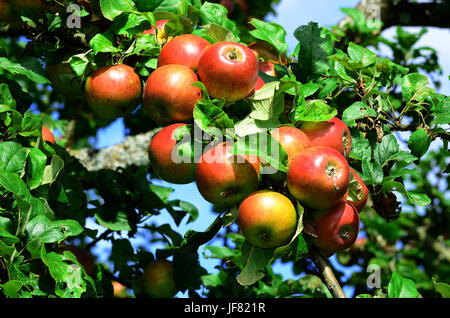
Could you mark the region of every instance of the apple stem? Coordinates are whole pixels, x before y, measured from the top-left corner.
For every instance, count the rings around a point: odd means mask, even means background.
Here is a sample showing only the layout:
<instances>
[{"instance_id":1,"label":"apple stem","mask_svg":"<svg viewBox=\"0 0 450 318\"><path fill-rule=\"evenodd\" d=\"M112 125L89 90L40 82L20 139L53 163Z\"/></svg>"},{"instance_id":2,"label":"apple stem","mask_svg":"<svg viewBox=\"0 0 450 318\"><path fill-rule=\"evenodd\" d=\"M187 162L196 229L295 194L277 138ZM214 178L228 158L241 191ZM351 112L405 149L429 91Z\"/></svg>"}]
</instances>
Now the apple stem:
<instances>
[{"instance_id":1,"label":"apple stem","mask_svg":"<svg viewBox=\"0 0 450 318\"><path fill-rule=\"evenodd\" d=\"M319 255L316 251L311 251L310 255L316 267L319 271L323 278L326 286L335 298L347 298L334 274L333 270L330 263Z\"/></svg>"}]
</instances>

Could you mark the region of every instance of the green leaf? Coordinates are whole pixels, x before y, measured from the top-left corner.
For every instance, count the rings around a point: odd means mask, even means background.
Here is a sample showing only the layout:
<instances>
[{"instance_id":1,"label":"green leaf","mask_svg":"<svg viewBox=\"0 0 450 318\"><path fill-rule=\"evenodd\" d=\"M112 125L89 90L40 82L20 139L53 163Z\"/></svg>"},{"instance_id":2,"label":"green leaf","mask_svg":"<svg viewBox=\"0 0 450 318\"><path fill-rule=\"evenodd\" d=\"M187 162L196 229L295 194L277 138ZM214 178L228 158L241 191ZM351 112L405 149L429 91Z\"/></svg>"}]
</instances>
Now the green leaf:
<instances>
[{"instance_id":1,"label":"green leaf","mask_svg":"<svg viewBox=\"0 0 450 318\"><path fill-rule=\"evenodd\" d=\"M105 227L114 231L122 231L120 230L130 231L131 227L126 213L122 211L117 212L112 215L109 212L111 211L105 211L104 209L100 209L99 212L95 213L95 216L97 223Z\"/></svg>"},{"instance_id":2,"label":"green leaf","mask_svg":"<svg viewBox=\"0 0 450 318\"><path fill-rule=\"evenodd\" d=\"M131 11L135 9L135 6L132 0L100 0L100 6L103 16L107 19L112 21L115 17L119 16L122 12Z\"/></svg>"},{"instance_id":3,"label":"green leaf","mask_svg":"<svg viewBox=\"0 0 450 318\"><path fill-rule=\"evenodd\" d=\"M83 232L83 227L76 221L71 219L63 220L52 221L44 216L40 215L30 220L26 226L26 229L28 233L28 244L37 242L44 243L50 243L59 242L71 236L77 236Z\"/></svg>"},{"instance_id":4,"label":"green leaf","mask_svg":"<svg viewBox=\"0 0 450 318\"><path fill-rule=\"evenodd\" d=\"M240 40L239 35L239 31L234 21L230 20L227 15L228 14L227 9L223 6L219 4L215 3L211 3L206 1L200 9L200 17L201 25L207 25L211 23L214 23L225 28L229 30L233 33L238 43Z\"/></svg>"},{"instance_id":5,"label":"green leaf","mask_svg":"<svg viewBox=\"0 0 450 318\"><path fill-rule=\"evenodd\" d=\"M32 190L40 186L43 180L44 172L46 165L47 158L45 154L40 150L36 148L28 148L29 154L28 153L27 164L26 169L28 178L26 179L26 183L31 191Z\"/></svg>"},{"instance_id":6,"label":"green leaf","mask_svg":"<svg viewBox=\"0 0 450 318\"><path fill-rule=\"evenodd\" d=\"M15 142L5 141L0 143L0 170L20 175L24 172L26 161L28 156L28 152L26 148L24 148L19 144Z\"/></svg>"},{"instance_id":7,"label":"green leaf","mask_svg":"<svg viewBox=\"0 0 450 318\"><path fill-rule=\"evenodd\" d=\"M56 179L58 175L64 167L64 162L60 157L55 154L55 155L52 156L51 163L45 167L43 175L42 184L48 184L53 183Z\"/></svg>"},{"instance_id":8,"label":"green leaf","mask_svg":"<svg viewBox=\"0 0 450 318\"><path fill-rule=\"evenodd\" d=\"M105 34L98 33L90 40L89 44L90 46L93 50L95 54L102 52L106 53L111 52L118 52L121 50L120 49L114 46L112 40L112 34L104 33Z\"/></svg>"},{"instance_id":9,"label":"green leaf","mask_svg":"<svg viewBox=\"0 0 450 318\"><path fill-rule=\"evenodd\" d=\"M436 291L437 291L441 294L443 298L450 298L450 285L445 283L437 283L433 277L433 285Z\"/></svg>"},{"instance_id":10,"label":"green leaf","mask_svg":"<svg viewBox=\"0 0 450 318\"><path fill-rule=\"evenodd\" d=\"M34 70L26 66L19 63L13 62L5 57L0 57L0 71L4 70L14 75L21 75L25 76L32 81L36 83L43 84L50 84L49 80L45 77L45 73L42 68L38 69L34 66ZM40 65L38 61L34 59L34 63Z\"/></svg>"},{"instance_id":11,"label":"green leaf","mask_svg":"<svg viewBox=\"0 0 450 318\"><path fill-rule=\"evenodd\" d=\"M206 101L198 101L194 108L193 114L194 120L198 127L205 131L210 127L215 127L220 129L227 128L232 128L234 125L234 123L223 110L223 109L215 105L211 102Z\"/></svg>"},{"instance_id":12,"label":"green leaf","mask_svg":"<svg viewBox=\"0 0 450 318\"><path fill-rule=\"evenodd\" d=\"M20 298L20 296L18 293L18 292L22 287L23 285L21 281L17 280L10 280L3 284L0 284L0 288L5 296L12 298Z\"/></svg>"},{"instance_id":13,"label":"green leaf","mask_svg":"<svg viewBox=\"0 0 450 318\"><path fill-rule=\"evenodd\" d=\"M377 55L368 49L358 45L352 42L350 42L348 48L348 54L351 59L362 64L363 67L367 67L370 65L375 63L377 58Z\"/></svg>"},{"instance_id":14,"label":"green leaf","mask_svg":"<svg viewBox=\"0 0 450 318\"><path fill-rule=\"evenodd\" d=\"M351 158L362 161L365 160L370 160L372 152L369 140L366 139L362 133L363 132L357 132L360 134L357 136L352 135L352 145L351 149L350 158Z\"/></svg>"},{"instance_id":15,"label":"green leaf","mask_svg":"<svg viewBox=\"0 0 450 318\"><path fill-rule=\"evenodd\" d=\"M0 171L0 186L1 186L7 190L18 196L25 198L29 198L31 196L28 188L24 182L17 174L11 173L4 171Z\"/></svg>"},{"instance_id":16,"label":"green leaf","mask_svg":"<svg viewBox=\"0 0 450 318\"><path fill-rule=\"evenodd\" d=\"M248 22L256 28L248 32L255 38L269 43L278 51L281 56L285 56L287 53L286 32L284 28L278 24L272 22L268 22L254 18L253 18Z\"/></svg>"},{"instance_id":17,"label":"green leaf","mask_svg":"<svg viewBox=\"0 0 450 318\"><path fill-rule=\"evenodd\" d=\"M337 110L331 107L323 100L309 100L305 101L303 100L301 104L296 107L293 113L292 118L294 121L298 121L317 122L327 121L331 119L337 115Z\"/></svg>"},{"instance_id":18,"label":"green leaf","mask_svg":"<svg viewBox=\"0 0 450 318\"><path fill-rule=\"evenodd\" d=\"M21 240L10 232L12 229L13 225L11 220L7 218L3 217L0 217L0 237L3 242L8 245L12 245L20 241Z\"/></svg>"},{"instance_id":19,"label":"green leaf","mask_svg":"<svg viewBox=\"0 0 450 318\"><path fill-rule=\"evenodd\" d=\"M412 73L403 77L401 84L403 100L409 103L413 101L422 102L431 94L433 90L427 87L429 83L428 77L422 74L416 73Z\"/></svg>"},{"instance_id":20,"label":"green leaf","mask_svg":"<svg viewBox=\"0 0 450 318\"><path fill-rule=\"evenodd\" d=\"M245 136L240 139L234 143L233 148L231 148L230 153L237 155L253 155L258 157L264 160L276 169L287 173L288 170L287 165L287 153L278 142L271 135L267 133L259 133Z\"/></svg>"},{"instance_id":21,"label":"green leaf","mask_svg":"<svg viewBox=\"0 0 450 318\"><path fill-rule=\"evenodd\" d=\"M363 176L361 176L363 180L366 185L373 184L379 184L382 182L384 175L382 168L378 161L371 162L367 159L366 159L362 161L362 170Z\"/></svg>"},{"instance_id":22,"label":"green leaf","mask_svg":"<svg viewBox=\"0 0 450 318\"><path fill-rule=\"evenodd\" d=\"M415 286L414 282L412 280L402 277L396 270L393 274L388 286L388 298L416 298L421 297Z\"/></svg>"},{"instance_id":23,"label":"green leaf","mask_svg":"<svg viewBox=\"0 0 450 318\"><path fill-rule=\"evenodd\" d=\"M412 155L413 155L419 158L423 156L427 151L428 150L431 143L431 139L429 135L422 129L418 129L412 133L408 141L408 146L411 151Z\"/></svg>"},{"instance_id":24,"label":"green leaf","mask_svg":"<svg viewBox=\"0 0 450 318\"><path fill-rule=\"evenodd\" d=\"M434 113L436 117L435 122L437 124L446 124L450 123L450 96L447 96L440 101L439 101L435 108Z\"/></svg>"},{"instance_id":25,"label":"green leaf","mask_svg":"<svg viewBox=\"0 0 450 318\"><path fill-rule=\"evenodd\" d=\"M403 184L399 182L391 180L389 180L389 178L382 182L382 189L385 193L389 191L394 188L398 191L404 196L409 199L409 201L413 204L421 206L426 206L428 205L432 202L426 194L416 193L411 191L407 191Z\"/></svg>"},{"instance_id":26,"label":"green leaf","mask_svg":"<svg viewBox=\"0 0 450 318\"><path fill-rule=\"evenodd\" d=\"M307 25L301 26L295 30L294 35L300 43L300 48L298 58L298 71L296 77L304 80L301 82L308 82L311 80L315 80L321 75L327 72L330 66L328 56L332 54L333 50L333 46L330 34L319 27L317 23L311 22Z\"/></svg>"},{"instance_id":27,"label":"green leaf","mask_svg":"<svg viewBox=\"0 0 450 318\"><path fill-rule=\"evenodd\" d=\"M265 266L269 263L272 258L274 253L274 249L264 249L255 247L245 241L242 247L242 252L243 262L245 265L241 273L237 276L237 280L241 285L245 286L249 286L255 283L259 280L265 276L264 270Z\"/></svg>"},{"instance_id":28,"label":"green leaf","mask_svg":"<svg viewBox=\"0 0 450 318\"><path fill-rule=\"evenodd\" d=\"M209 37L208 39L213 39L215 43L216 42L227 41L235 42L237 41L235 36L232 31L215 23L211 23L209 24L201 27L208 33Z\"/></svg>"},{"instance_id":29,"label":"green leaf","mask_svg":"<svg viewBox=\"0 0 450 318\"><path fill-rule=\"evenodd\" d=\"M389 134L384 136L383 137L381 143L377 144L375 147L374 154L374 158L377 163L381 166L382 166L394 155L399 152L399 145L397 140L394 134Z\"/></svg>"},{"instance_id":30,"label":"green leaf","mask_svg":"<svg viewBox=\"0 0 450 318\"><path fill-rule=\"evenodd\" d=\"M349 127L355 127L356 125L356 121L354 120L361 119L367 117L374 117L378 116L376 111L365 104L361 102L355 102L355 103L351 105L347 108L344 111L342 115L342 121Z\"/></svg>"}]
</instances>

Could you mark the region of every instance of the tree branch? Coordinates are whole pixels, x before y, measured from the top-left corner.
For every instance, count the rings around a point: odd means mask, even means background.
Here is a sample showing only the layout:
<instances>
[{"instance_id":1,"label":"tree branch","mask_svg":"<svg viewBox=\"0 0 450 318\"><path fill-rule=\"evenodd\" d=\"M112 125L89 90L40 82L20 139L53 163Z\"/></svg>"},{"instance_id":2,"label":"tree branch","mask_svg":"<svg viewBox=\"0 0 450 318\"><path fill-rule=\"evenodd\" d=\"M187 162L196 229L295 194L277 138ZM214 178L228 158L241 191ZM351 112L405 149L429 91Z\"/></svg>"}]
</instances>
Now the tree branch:
<instances>
[{"instance_id":1,"label":"tree branch","mask_svg":"<svg viewBox=\"0 0 450 318\"><path fill-rule=\"evenodd\" d=\"M331 266L328 261L324 259L315 251L311 251L310 255L312 260L319 271L324 280L325 284L329 290L335 298L347 298L340 285L334 274Z\"/></svg>"}]
</instances>

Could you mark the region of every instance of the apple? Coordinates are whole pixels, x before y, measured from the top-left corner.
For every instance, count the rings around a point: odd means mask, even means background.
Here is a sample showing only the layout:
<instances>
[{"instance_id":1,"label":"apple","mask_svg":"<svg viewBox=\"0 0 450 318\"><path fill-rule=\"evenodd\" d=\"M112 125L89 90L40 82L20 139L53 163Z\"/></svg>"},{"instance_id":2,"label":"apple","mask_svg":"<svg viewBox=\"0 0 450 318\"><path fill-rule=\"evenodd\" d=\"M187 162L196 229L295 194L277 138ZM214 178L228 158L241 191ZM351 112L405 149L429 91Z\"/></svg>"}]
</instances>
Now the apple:
<instances>
[{"instance_id":1,"label":"apple","mask_svg":"<svg viewBox=\"0 0 450 318\"><path fill-rule=\"evenodd\" d=\"M54 136L48 127L42 125L42 137L44 141L55 144L55 140Z\"/></svg>"},{"instance_id":2,"label":"apple","mask_svg":"<svg viewBox=\"0 0 450 318\"><path fill-rule=\"evenodd\" d=\"M68 62L64 62L56 64L46 64L46 70L53 89L60 94L68 98L75 98L83 96L83 92L81 79L74 73Z\"/></svg>"},{"instance_id":3,"label":"apple","mask_svg":"<svg viewBox=\"0 0 450 318\"><path fill-rule=\"evenodd\" d=\"M170 298L174 296L177 292L174 275L173 266L171 262L167 260L158 259L153 261L149 263L145 266L142 278L143 283L142 288L146 295L153 298Z\"/></svg>"},{"instance_id":4,"label":"apple","mask_svg":"<svg viewBox=\"0 0 450 318\"><path fill-rule=\"evenodd\" d=\"M351 135L349 130L343 121L336 117L334 117L328 121L318 122L303 122L299 127L310 139L312 146L327 146L335 149L345 156L344 157L348 160L351 149Z\"/></svg>"},{"instance_id":5,"label":"apple","mask_svg":"<svg viewBox=\"0 0 450 318\"><path fill-rule=\"evenodd\" d=\"M205 49L209 47L210 43L202 37L192 34L184 34L175 37L166 43L162 48L159 55L157 63L158 67L171 64L178 64L186 66L195 72L197 71L199 60Z\"/></svg>"},{"instance_id":6,"label":"apple","mask_svg":"<svg viewBox=\"0 0 450 318\"><path fill-rule=\"evenodd\" d=\"M102 67L92 72L87 79L85 86L85 96L87 103L95 114L100 117L107 119L114 119L119 117L123 117L132 112L140 103L142 91L142 85L139 76L135 73L133 68L124 64L120 64Z\"/></svg>"},{"instance_id":7,"label":"apple","mask_svg":"<svg viewBox=\"0 0 450 318\"><path fill-rule=\"evenodd\" d=\"M239 100L248 96L254 88L257 82L258 76L258 61L254 53L246 46L239 43L228 41L221 41L210 46L205 50L200 58L198 65L198 73L201 80L210 96L219 99L224 99L231 102Z\"/></svg>"},{"instance_id":8,"label":"apple","mask_svg":"<svg viewBox=\"0 0 450 318\"><path fill-rule=\"evenodd\" d=\"M97 268L96 267L95 260L92 255L82 248L74 245L70 245L62 244L58 247L58 253L62 253L65 251L69 251L73 253L77 259L77 260L84 269L87 275L93 277L94 277Z\"/></svg>"},{"instance_id":9,"label":"apple","mask_svg":"<svg viewBox=\"0 0 450 318\"><path fill-rule=\"evenodd\" d=\"M165 32L165 26L169 20L165 19L161 20L156 21L156 27L156 28L158 32L156 40L161 45L169 41L174 37L170 36L167 36ZM143 34L156 34L155 27L155 26L152 25L150 29L144 31Z\"/></svg>"},{"instance_id":10,"label":"apple","mask_svg":"<svg viewBox=\"0 0 450 318\"><path fill-rule=\"evenodd\" d=\"M350 175L350 170L347 160L337 151L331 147L316 146L304 150L294 157L289 166L287 176L287 184L289 192L298 200L308 207L315 209L320 209L329 208L345 197L349 187Z\"/></svg>"},{"instance_id":11,"label":"apple","mask_svg":"<svg viewBox=\"0 0 450 318\"><path fill-rule=\"evenodd\" d=\"M360 221L358 212L353 205L343 200L339 200L335 205L329 208L321 210L310 211L306 221L311 225L314 230L313 244L317 247L323 256L328 257L351 246L355 241L358 235Z\"/></svg>"},{"instance_id":12,"label":"apple","mask_svg":"<svg viewBox=\"0 0 450 318\"><path fill-rule=\"evenodd\" d=\"M247 97L249 97L255 94L255 92L262 88L265 84L261 77L258 76L257 81L254 88L251 92Z\"/></svg>"},{"instance_id":13,"label":"apple","mask_svg":"<svg viewBox=\"0 0 450 318\"><path fill-rule=\"evenodd\" d=\"M259 64L259 70L267 75L271 76L276 77L276 74L275 67L274 63L267 61L260 61Z\"/></svg>"},{"instance_id":14,"label":"apple","mask_svg":"<svg viewBox=\"0 0 450 318\"><path fill-rule=\"evenodd\" d=\"M353 204L359 213L360 212L361 212L366 204L368 199L368 189L367 187L362 180L360 176L356 173L354 169L350 168L350 172L352 173L354 178L359 184L360 195L362 196L360 200L354 200L350 195L349 197L348 192L346 196L346 201Z\"/></svg>"},{"instance_id":15,"label":"apple","mask_svg":"<svg viewBox=\"0 0 450 318\"><path fill-rule=\"evenodd\" d=\"M242 233L249 243L254 246L261 248L275 248L287 244L294 234L296 230L297 218L296 210L292 202L285 196L278 192L267 190L261 190L253 193L246 197L242 202L239 207L237 222Z\"/></svg>"},{"instance_id":16,"label":"apple","mask_svg":"<svg viewBox=\"0 0 450 318\"><path fill-rule=\"evenodd\" d=\"M311 143L309 139L304 132L299 129L295 127L289 126L282 126L272 131L271 135L274 139L278 141L282 147L286 152L288 156L288 167L294 158L304 150L311 147Z\"/></svg>"},{"instance_id":17,"label":"apple","mask_svg":"<svg viewBox=\"0 0 450 318\"><path fill-rule=\"evenodd\" d=\"M201 89L191 84L198 82L198 76L189 68L185 66L176 64L172 64L162 66L153 71L147 80L144 88L143 101L144 107L150 118L161 125L165 125L178 122L184 123L189 122L193 119L193 110L197 101L203 97L203 93Z\"/></svg>"},{"instance_id":18,"label":"apple","mask_svg":"<svg viewBox=\"0 0 450 318\"><path fill-rule=\"evenodd\" d=\"M148 152L149 150L149 158L151 166L153 169L161 179L174 184L185 184L193 182L195 178L195 164L193 156L193 144L184 141L181 145L174 137L174 134L179 127L187 126L185 125L187 124L177 123L165 127L154 136L150 142ZM192 160L189 162L180 162L174 161L174 156L179 156L181 151L182 153L178 160L187 156L187 159ZM178 144L177 148L173 148ZM183 153L187 151L188 153Z\"/></svg>"},{"instance_id":19,"label":"apple","mask_svg":"<svg viewBox=\"0 0 450 318\"><path fill-rule=\"evenodd\" d=\"M259 181L260 165L259 158L255 156L243 155L234 155L228 152L233 146L226 143L220 143L206 148L196 165L195 178L198 190L203 197L209 202L217 205L228 206L238 203L248 195L257 189Z\"/></svg>"}]
</instances>

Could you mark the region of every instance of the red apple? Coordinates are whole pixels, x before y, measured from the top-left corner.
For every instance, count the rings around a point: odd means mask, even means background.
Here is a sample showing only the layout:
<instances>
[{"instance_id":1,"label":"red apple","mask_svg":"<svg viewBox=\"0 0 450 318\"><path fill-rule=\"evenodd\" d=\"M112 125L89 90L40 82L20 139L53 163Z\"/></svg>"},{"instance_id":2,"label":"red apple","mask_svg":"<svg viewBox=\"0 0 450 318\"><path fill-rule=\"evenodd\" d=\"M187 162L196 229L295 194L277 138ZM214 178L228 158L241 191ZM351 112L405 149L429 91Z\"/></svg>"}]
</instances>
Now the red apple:
<instances>
[{"instance_id":1,"label":"red apple","mask_svg":"<svg viewBox=\"0 0 450 318\"><path fill-rule=\"evenodd\" d=\"M181 143L176 141L174 134L177 128L185 126L187 124L177 123L165 127L156 134L152 139L149 145L149 158L151 166L161 179L176 184L185 184L193 182L195 178L195 165L193 155L193 146L188 142ZM189 162L180 162L180 159L185 158L186 155L186 159L192 160ZM191 153L182 153L180 157L180 152L184 152L188 151ZM177 158L173 156L179 156Z\"/></svg>"},{"instance_id":2,"label":"red apple","mask_svg":"<svg viewBox=\"0 0 450 318\"><path fill-rule=\"evenodd\" d=\"M169 20L165 19L164 20L160 20L156 21L156 28L158 32L156 39L159 44L162 45L173 38L173 36L167 36L166 32L165 31L165 26ZM155 27L152 25L150 29L144 31L143 34L156 34Z\"/></svg>"},{"instance_id":3,"label":"red apple","mask_svg":"<svg viewBox=\"0 0 450 318\"><path fill-rule=\"evenodd\" d=\"M267 61L260 61L259 64L259 70L267 75L275 77L276 75L275 67L274 63Z\"/></svg>"},{"instance_id":4,"label":"red apple","mask_svg":"<svg viewBox=\"0 0 450 318\"><path fill-rule=\"evenodd\" d=\"M197 101L203 97L202 89L192 85L198 81L198 77L191 69L182 65L172 64L159 67L153 71L147 80L144 88L143 103L146 111L153 120L161 125L165 125L177 122L190 122L193 118L193 110Z\"/></svg>"},{"instance_id":5,"label":"red apple","mask_svg":"<svg viewBox=\"0 0 450 318\"><path fill-rule=\"evenodd\" d=\"M60 94L68 98L75 98L83 96L83 92L81 79L75 74L70 66L68 62L64 62L57 64L46 64L46 70L53 89Z\"/></svg>"},{"instance_id":6,"label":"red apple","mask_svg":"<svg viewBox=\"0 0 450 318\"><path fill-rule=\"evenodd\" d=\"M287 244L294 234L296 230L297 218L296 210L292 202L285 196L278 192L266 190L261 190L253 193L246 197L240 205L237 222L242 233L249 243L254 246L262 248L275 248Z\"/></svg>"},{"instance_id":7,"label":"red apple","mask_svg":"<svg viewBox=\"0 0 450 318\"><path fill-rule=\"evenodd\" d=\"M280 143L280 144L286 152L288 156L288 167L293 159L304 150L311 147L311 143L309 139L304 132L297 128L290 126L282 126L272 131L271 136Z\"/></svg>"},{"instance_id":8,"label":"red apple","mask_svg":"<svg viewBox=\"0 0 450 318\"><path fill-rule=\"evenodd\" d=\"M248 96L254 88L257 82L258 74L258 62L254 53L246 46L238 43L227 41L222 41L212 45L205 50L200 58L198 66L198 73L201 80L205 86L208 93L212 97L229 101L236 101L244 98Z\"/></svg>"},{"instance_id":9,"label":"red apple","mask_svg":"<svg viewBox=\"0 0 450 318\"><path fill-rule=\"evenodd\" d=\"M328 257L351 246L355 241L359 232L359 225L360 221L358 212L353 205L344 200L340 200L333 206L329 208L321 210L311 211L311 215L308 215L308 222L311 224L316 236L313 240L314 245L317 247L323 256Z\"/></svg>"},{"instance_id":10,"label":"red apple","mask_svg":"<svg viewBox=\"0 0 450 318\"><path fill-rule=\"evenodd\" d=\"M153 298L169 298L174 296L177 292L174 275L173 266L171 262L167 260L155 260L146 265L143 272L142 281L143 283L142 288L146 295Z\"/></svg>"},{"instance_id":11,"label":"red apple","mask_svg":"<svg viewBox=\"0 0 450 318\"><path fill-rule=\"evenodd\" d=\"M44 141L55 144L55 140L54 136L48 127L42 125L42 137Z\"/></svg>"},{"instance_id":12,"label":"red apple","mask_svg":"<svg viewBox=\"0 0 450 318\"><path fill-rule=\"evenodd\" d=\"M125 116L133 111L139 104L141 99L142 87L141 80L132 67L124 64L117 64L119 65L104 66L92 72L87 79L85 87L85 97L88 104L94 113L100 117L108 119L113 119Z\"/></svg>"},{"instance_id":13,"label":"red apple","mask_svg":"<svg viewBox=\"0 0 450 318\"><path fill-rule=\"evenodd\" d=\"M205 49L209 47L210 43L202 37L192 34L184 34L175 37L166 43L161 50L158 59L157 65L159 67L164 65L175 64L183 65L189 68L195 72L197 71L199 60Z\"/></svg>"},{"instance_id":14,"label":"red apple","mask_svg":"<svg viewBox=\"0 0 450 318\"><path fill-rule=\"evenodd\" d=\"M351 149L351 136L350 132L348 128L343 121L335 117L327 121L319 122L303 122L299 127L309 138L311 142L312 146L325 146L333 148L340 152L347 160L349 156Z\"/></svg>"},{"instance_id":15,"label":"red apple","mask_svg":"<svg viewBox=\"0 0 450 318\"><path fill-rule=\"evenodd\" d=\"M261 77L258 76L258 78L254 88L251 92L247 97L249 97L255 94L256 91L262 88L265 84Z\"/></svg>"},{"instance_id":16,"label":"red apple","mask_svg":"<svg viewBox=\"0 0 450 318\"><path fill-rule=\"evenodd\" d=\"M196 181L197 187L202 196L209 202L217 205L228 206L238 203L249 194L257 189L259 181L260 163L259 158L254 156L234 155L228 152L233 145L222 143L211 147L205 151L197 163L196 168Z\"/></svg>"},{"instance_id":17,"label":"red apple","mask_svg":"<svg viewBox=\"0 0 450 318\"><path fill-rule=\"evenodd\" d=\"M339 152L332 148L327 147L315 146L304 150L293 159L289 167L287 177L287 185L290 192L295 198L308 207L316 209L324 209L332 206L345 197L349 186L350 174L349 166L345 158Z\"/></svg>"},{"instance_id":18,"label":"red apple","mask_svg":"<svg viewBox=\"0 0 450 318\"><path fill-rule=\"evenodd\" d=\"M367 202L368 198L368 189L358 174L351 168L350 169L351 173L352 173L355 180L359 183L358 192L358 196L361 195L361 199L359 200L354 200L350 195L349 197L348 192L346 196L346 201L353 204L359 213L360 212L361 212Z\"/></svg>"}]
</instances>

